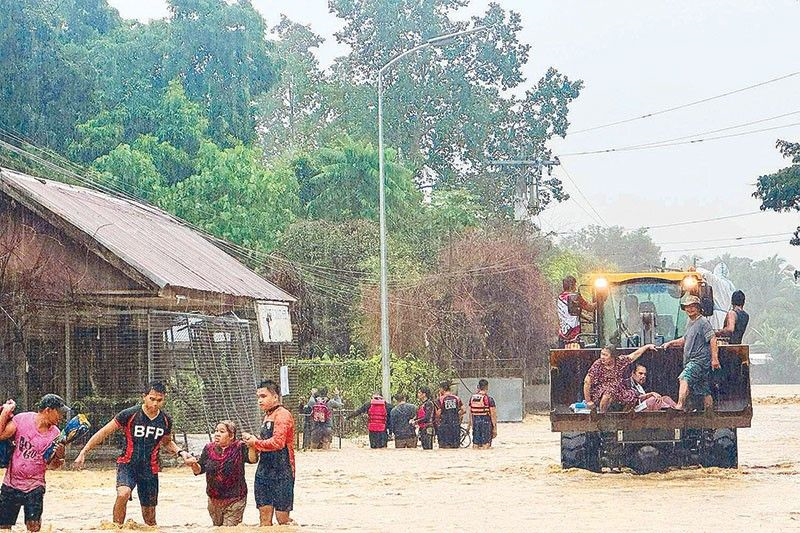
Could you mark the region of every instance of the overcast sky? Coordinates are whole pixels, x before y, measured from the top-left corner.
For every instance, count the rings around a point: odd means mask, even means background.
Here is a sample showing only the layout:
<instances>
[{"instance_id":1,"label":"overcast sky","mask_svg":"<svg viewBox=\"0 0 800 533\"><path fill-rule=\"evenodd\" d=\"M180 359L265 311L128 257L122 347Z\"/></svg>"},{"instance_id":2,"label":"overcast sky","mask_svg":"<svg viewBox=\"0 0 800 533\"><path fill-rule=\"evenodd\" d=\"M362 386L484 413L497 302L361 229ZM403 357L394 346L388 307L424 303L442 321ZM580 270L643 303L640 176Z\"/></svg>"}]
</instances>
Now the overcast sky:
<instances>
[{"instance_id":1,"label":"overcast sky","mask_svg":"<svg viewBox=\"0 0 800 533\"><path fill-rule=\"evenodd\" d=\"M585 83L585 90L570 108L571 132L654 112L736 90L800 71L796 42L797 29L800 25L800 0L744 1L640 1L588 2L580 0L497 0L503 7L521 13L523 28L520 38L534 47L525 71L528 86L538 80L549 66ZM756 212L760 203L751 196L757 176L789 165L773 147L778 138L800 141L800 124L780 129L693 144L609 154L562 156L563 168L554 170L574 199L546 211L539 219L544 230L566 231L599 222L595 209L606 224L628 227L648 226ZM798 112L794 115L702 136L712 137L800 123L800 74L770 84L688 108L616 126L573 135L552 142L555 153L562 154L633 145L672 139ZM670 260L683 254L698 254L707 259L724 252L757 258L778 254L800 268L800 248L787 245L791 231L800 224L800 214L759 213L720 221L651 230L651 234ZM307 25L327 40L317 55L324 67L346 50L336 44L333 34L342 24L328 12L326 0L251 0L272 27L282 14ZM165 0L108 0L124 17L145 20L167 16ZM464 16L484 11L489 1L474 0ZM576 184L588 199L588 204L576 189ZM568 171L574 183L563 174Z\"/></svg>"}]
</instances>

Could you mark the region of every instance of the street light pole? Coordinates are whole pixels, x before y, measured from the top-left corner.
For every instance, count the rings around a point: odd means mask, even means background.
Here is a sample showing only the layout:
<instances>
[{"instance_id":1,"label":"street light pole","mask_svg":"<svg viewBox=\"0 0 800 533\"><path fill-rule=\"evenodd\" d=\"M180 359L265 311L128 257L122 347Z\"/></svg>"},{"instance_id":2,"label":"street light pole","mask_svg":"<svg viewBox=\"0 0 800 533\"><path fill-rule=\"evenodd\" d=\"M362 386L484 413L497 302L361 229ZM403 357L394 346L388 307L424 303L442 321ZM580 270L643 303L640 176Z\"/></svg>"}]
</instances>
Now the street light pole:
<instances>
[{"instance_id":1,"label":"street light pole","mask_svg":"<svg viewBox=\"0 0 800 533\"><path fill-rule=\"evenodd\" d=\"M390 67L407 55L427 47L447 45L456 38L476 33L487 29L492 26L485 26L430 38L419 45L401 53L386 63L378 72L377 88L378 98L378 140L379 162L379 221L380 243L380 260L381 336L382 388L382 396L389 401L391 397L390 374L388 281L387 253L385 211L385 171L383 139L383 121L382 117L383 105L383 75Z\"/></svg>"},{"instance_id":2,"label":"street light pole","mask_svg":"<svg viewBox=\"0 0 800 533\"><path fill-rule=\"evenodd\" d=\"M378 73L378 140L379 162L379 222L380 244L380 280L381 334L382 390L383 396L388 402L391 398L390 377L389 344L388 295L387 254L385 211L385 182L382 109L383 79L383 68Z\"/></svg>"}]
</instances>

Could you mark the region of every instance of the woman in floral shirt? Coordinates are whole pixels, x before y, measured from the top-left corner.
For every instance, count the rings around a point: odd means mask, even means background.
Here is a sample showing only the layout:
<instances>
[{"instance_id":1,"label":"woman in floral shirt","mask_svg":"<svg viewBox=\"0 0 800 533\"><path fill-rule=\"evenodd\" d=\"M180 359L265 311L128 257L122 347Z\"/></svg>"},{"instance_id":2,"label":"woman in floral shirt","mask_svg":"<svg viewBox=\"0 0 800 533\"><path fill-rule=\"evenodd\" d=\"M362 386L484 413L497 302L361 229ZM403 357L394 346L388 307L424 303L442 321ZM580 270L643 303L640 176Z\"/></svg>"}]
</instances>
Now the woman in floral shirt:
<instances>
[{"instance_id":1,"label":"woman in floral shirt","mask_svg":"<svg viewBox=\"0 0 800 533\"><path fill-rule=\"evenodd\" d=\"M626 383L626 370L628 366L649 350L655 350L655 345L649 344L639 348L629 355L613 356L614 346L607 346L601 350L600 358L593 363L588 372L584 381L584 397L589 408L597 407L600 413L606 412L612 403L622 403L626 408L632 408L637 402L637 394Z\"/></svg>"}]
</instances>

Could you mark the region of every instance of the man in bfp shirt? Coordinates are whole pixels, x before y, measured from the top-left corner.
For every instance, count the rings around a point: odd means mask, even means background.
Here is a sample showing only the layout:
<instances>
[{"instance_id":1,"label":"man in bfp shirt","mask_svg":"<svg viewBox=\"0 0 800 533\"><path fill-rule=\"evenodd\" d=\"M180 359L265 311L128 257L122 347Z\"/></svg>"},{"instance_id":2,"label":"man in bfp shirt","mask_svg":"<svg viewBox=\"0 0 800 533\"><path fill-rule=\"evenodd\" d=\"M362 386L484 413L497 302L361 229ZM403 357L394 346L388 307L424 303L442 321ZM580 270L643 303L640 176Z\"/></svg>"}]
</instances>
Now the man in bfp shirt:
<instances>
[{"instance_id":1,"label":"man in bfp shirt","mask_svg":"<svg viewBox=\"0 0 800 533\"><path fill-rule=\"evenodd\" d=\"M293 506L295 478L294 439L294 419L290 411L281 405L280 385L271 380L265 380L259 384L257 391L258 406L265 414L259 437L243 432L242 439L249 446L261 452L255 478L254 489L256 502L260 517L260 526L272 526L273 512L278 523L282 525L294 523L289 516Z\"/></svg>"},{"instance_id":2,"label":"man in bfp shirt","mask_svg":"<svg viewBox=\"0 0 800 533\"><path fill-rule=\"evenodd\" d=\"M137 488L144 522L152 527L156 525L156 507L158 499L158 475L159 469L158 454L161 447L170 453L181 456L184 460L189 456L187 452L180 450L172 439L172 418L161 410L165 400L166 392L165 386L158 381L147 384L143 393L142 404L124 410L92 436L74 461L75 468L80 469L84 466L86 455L115 431L122 429L125 436L124 445L117 460L117 495L113 509L113 522L121 525L125 521L127 505L133 489Z\"/></svg>"}]
</instances>

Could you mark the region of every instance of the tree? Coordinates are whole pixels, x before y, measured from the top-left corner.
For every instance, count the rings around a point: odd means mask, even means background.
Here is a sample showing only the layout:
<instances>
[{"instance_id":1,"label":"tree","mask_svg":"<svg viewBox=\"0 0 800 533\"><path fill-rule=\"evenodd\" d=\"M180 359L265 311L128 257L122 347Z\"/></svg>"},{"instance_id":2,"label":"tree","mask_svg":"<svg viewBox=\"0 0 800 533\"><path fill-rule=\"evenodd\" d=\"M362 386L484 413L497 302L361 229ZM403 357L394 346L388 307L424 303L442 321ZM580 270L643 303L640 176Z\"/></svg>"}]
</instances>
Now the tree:
<instances>
[{"instance_id":1,"label":"tree","mask_svg":"<svg viewBox=\"0 0 800 533\"><path fill-rule=\"evenodd\" d=\"M266 155L275 155L288 150L311 149L319 146L319 136L331 120L333 111L330 106L328 81L320 68L313 49L318 48L324 40L312 32L308 26L298 24L281 15L281 22L272 29L278 36L275 46L275 56L281 58L278 81L258 100L258 130Z\"/></svg>"},{"instance_id":2,"label":"tree","mask_svg":"<svg viewBox=\"0 0 800 533\"><path fill-rule=\"evenodd\" d=\"M298 337L302 354L306 356L320 356L326 354L346 354L357 341L354 329L359 319L362 286L369 282L375 283L376 278L370 259L378 254L378 228L375 222L361 219L337 222L326 220L300 220L288 227L282 236L278 248L287 262L276 260L270 261L270 277L299 299L295 307L295 317L300 330Z\"/></svg>"},{"instance_id":3,"label":"tree","mask_svg":"<svg viewBox=\"0 0 800 533\"><path fill-rule=\"evenodd\" d=\"M205 137L208 126L208 121L203 114L200 106L188 99L181 83L177 80L171 80L168 85L160 104L156 110L157 126L154 133L158 138L187 153L193 155L198 151L201 143Z\"/></svg>"},{"instance_id":4,"label":"tree","mask_svg":"<svg viewBox=\"0 0 800 533\"><path fill-rule=\"evenodd\" d=\"M436 187L469 187L484 172L486 159L516 157L545 157L541 148L550 136L566 131L567 104L578 94L581 82L570 82L553 70L521 102L503 95L503 91L518 86L523 80L521 70L528 59L530 46L519 42L518 35L522 28L519 14L507 13L496 4L491 4L486 13L467 22L456 20L457 11L468 4L468 0L447 0L421 3L415 0L332 0L329 5L332 12L345 21L345 26L337 35L338 41L352 48L350 54L334 64L334 80L353 105L338 107L342 114L340 119L351 134L375 139L375 83L378 70L392 58L432 37L466 29L470 26L490 26L490 29L441 47L427 48L395 65L385 76L384 116L387 145L398 147L402 162L412 168L417 181L432 180ZM512 203L513 190L500 187L501 205ZM489 184L484 184L476 190L482 199ZM510 123L515 125L512 142L508 140ZM487 174L485 178L490 184L496 177Z\"/></svg>"},{"instance_id":5,"label":"tree","mask_svg":"<svg viewBox=\"0 0 800 533\"><path fill-rule=\"evenodd\" d=\"M98 100L94 82L94 69L86 50L88 43L113 31L121 23L115 11L102 0L65 0L61 2L52 2L45 0L2 1L0 24L0 79L4 80L0 93L0 119L3 125L29 139L33 144L63 151L69 143L75 123L85 120L98 111Z\"/></svg>"},{"instance_id":6,"label":"tree","mask_svg":"<svg viewBox=\"0 0 800 533\"><path fill-rule=\"evenodd\" d=\"M364 219L378 220L379 192L379 165L377 150L369 143L356 141L348 137L343 137L311 154L311 159L301 159L300 168L304 172L299 176L302 198L306 201L305 207L310 218L335 220ZM395 224L403 213L420 205L422 199L411 178L411 173L401 165L396 164L394 152L388 149L385 154L385 182L386 209L388 224ZM304 164L310 164L311 168L303 167Z\"/></svg>"},{"instance_id":7,"label":"tree","mask_svg":"<svg viewBox=\"0 0 800 533\"><path fill-rule=\"evenodd\" d=\"M238 141L249 143L256 139L254 100L269 89L276 77L275 67L267 40L264 20L248 0L227 1L223 0L170 0L171 19L170 24L170 49L164 60L164 67L171 79L179 75L184 82L188 96L194 101L207 103L206 111L209 121L209 135L218 144L231 147Z\"/></svg>"},{"instance_id":8,"label":"tree","mask_svg":"<svg viewBox=\"0 0 800 533\"><path fill-rule=\"evenodd\" d=\"M139 151L126 144L120 144L109 153L96 159L92 166L99 174L100 178L112 188L123 192L129 195L145 199L151 199L159 194L160 190L164 183L163 178L156 168L151 157L147 154Z\"/></svg>"},{"instance_id":9,"label":"tree","mask_svg":"<svg viewBox=\"0 0 800 533\"><path fill-rule=\"evenodd\" d=\"M793 143L778 139L776 146L785 158L790 158L792 163L789 167L782 169L775 173L759 176L753 196L762 201L761 210L786 211L800 211L800 143ZM800 245L800 226L798 226L790 243L796 246Z\"/></svg>"},{"instance_id":10,"label":"tree","mask_svg":"<svg viewBox=\"0 0 800 533\"><path fill-rule=\"evenodd\" d=\"M423 275L417 282L401 284L390 292L391 343L395 352L425 354L444 368L456 368L481 375L490 370L497 373L521 371L511 361L527 361L524 366L527 372L544 370L546 363L545 353L556 332L555 315L551 298L542 296L552 294L538 266L541 255L541 243L531 239L527 232L513 225L503 224L495 228L467 232L453 244L453 250L441 250L439 272ZM364 323L361 334L370 348L378 344L379 330L378 287L370 289L364 299Z\"/></svg>"},{"instance_id":11,"label":"tree","mask_svg":"<svg viewBox=\"0 0 800 533\"><path fill-rule=\"evenodd\" d=\"M258 149L241 145L230 148L222 149L207 140L201 146L198 154L196 174L162 191L157 200L159 206L219 237L255 250L270 251L274 249L282 233L295 218L298 206L297 183L288 168L277 166L264 166L262 153Z\"/></svg>"},{"instance_id":12,"label":"tree","mask_svg":"<svg viewBox=\"0 0 800 533\"><path fill-rule=\"evenodd\" d=\"M660 264L660 249L652 240L644 228L628 231L618 226L604 227L591 225L576 233L565 236L560 243L564 249L583 255L587 255L597 258L602 266L608 268L634 272L644 270L651 266Z\"/></svg>"}]
</instances>

